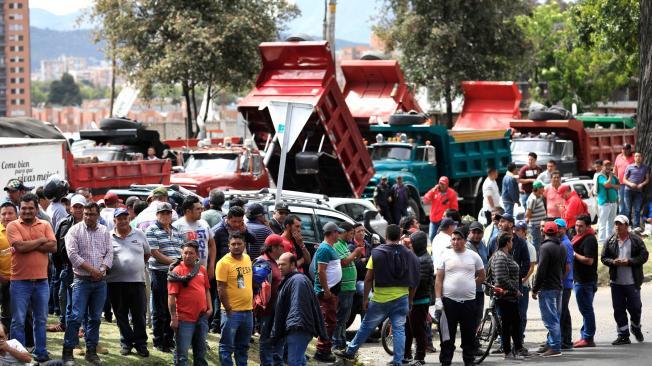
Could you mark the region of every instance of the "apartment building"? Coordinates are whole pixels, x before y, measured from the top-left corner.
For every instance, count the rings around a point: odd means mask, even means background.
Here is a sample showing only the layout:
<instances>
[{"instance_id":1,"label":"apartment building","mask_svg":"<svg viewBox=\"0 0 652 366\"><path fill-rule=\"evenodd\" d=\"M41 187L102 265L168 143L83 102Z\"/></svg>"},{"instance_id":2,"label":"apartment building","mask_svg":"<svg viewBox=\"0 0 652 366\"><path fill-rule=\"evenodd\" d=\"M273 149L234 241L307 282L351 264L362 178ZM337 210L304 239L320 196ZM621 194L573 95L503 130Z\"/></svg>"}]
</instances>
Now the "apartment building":
<instances>
[{"instance_id":1,"label":"apartment building","mask_svg":"<svg viewBox=\"0 0 652 366\"><path fill-rule=\"evenodd\" d=\"M31 116L30 72L30 47L29 24L29 5L28 0L0 0L0 111L0 116Z\"/></svg>"}]
</instances>

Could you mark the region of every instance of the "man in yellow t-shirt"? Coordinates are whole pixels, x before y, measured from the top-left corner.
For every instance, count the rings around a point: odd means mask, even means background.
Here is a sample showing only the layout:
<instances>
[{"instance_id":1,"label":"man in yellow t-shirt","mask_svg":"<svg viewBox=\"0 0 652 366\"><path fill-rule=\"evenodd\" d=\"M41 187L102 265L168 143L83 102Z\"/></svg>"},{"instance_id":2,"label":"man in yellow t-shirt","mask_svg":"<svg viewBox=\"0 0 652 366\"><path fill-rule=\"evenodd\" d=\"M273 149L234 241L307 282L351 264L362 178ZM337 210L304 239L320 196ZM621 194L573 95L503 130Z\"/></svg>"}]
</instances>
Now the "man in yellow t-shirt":
<instances>
[{"instance_id":1,"label":"man in yellow t-shirt","mask_svg":"<svg viewBox=\"0 0 652 366\"><path fill-rule=\"evenodd\" d=\"M11 321L10 302L10 294L9 296L11 265L12 254L6 231L6 227L8 223L17 219L17 211L15 206L10 202L5 202L0 207L0 319L7 329L9 329Z\"/></svg>"},{"instance_id":2,"label":"man in yellow t-shirt","mask_svg":"<svg viewBox=\"0 0 652 366\"><path fill-rule=\"evenodd\" d=\"M252 263L248 255L244 253L245 249L245 238L242 232L233 232L229 238L229 253L225 255L218 261L215 271L219 298L222 305L222 316L221 337L219 347L220 363L226 366L233 365L233 356L235 356L235 364L239 366L247 365L248 358L248 352L253 326L253 318L252 314L253 304L252 269Z\"/></svg>"}]
</instances>

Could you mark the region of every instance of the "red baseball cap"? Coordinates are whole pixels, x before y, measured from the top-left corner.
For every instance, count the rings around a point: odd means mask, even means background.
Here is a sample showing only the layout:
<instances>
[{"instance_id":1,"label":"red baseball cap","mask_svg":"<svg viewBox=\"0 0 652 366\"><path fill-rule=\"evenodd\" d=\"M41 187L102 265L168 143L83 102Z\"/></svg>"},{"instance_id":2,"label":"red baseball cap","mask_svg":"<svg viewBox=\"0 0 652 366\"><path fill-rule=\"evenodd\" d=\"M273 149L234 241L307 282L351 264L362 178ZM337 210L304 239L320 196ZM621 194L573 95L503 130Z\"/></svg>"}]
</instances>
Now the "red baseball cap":
<instances>
[{"instance_id":1,"label":"red baseball cap","mask_svg":"<svg viewBox=\"0 0 652 366\"><path fill-rule=\"evenodd\" d=\"M566 185L563 185L559 187L557 191L559 194L563 194L569 191L570 191L570 186Z\"/></svg>"},{"instance_id":2,"label":"red baseball cap","mask_svg":"<svg viewBox=\"0 0 652 366\"><path fill-rule=\"evenodd\" d=\"M550 222L546 222L544 226L544 233L550 235L556 235L558 232L558 225L553 221L548 221Z\"/></svg>"},{"instance_id":3,"label":"red baseball cap","mask_svg":"<svg viewBox=\"0 0 652 366\"><path fill-rule=\"evenodd\" d=\"M113 192L109 192L105 194L104 198L104 202L110 204L117 203L119 200L119 198L117 194Z\"/></svg>"},{"instance_id":4,"label":"red baseball cap","mask_svg":"<svg viewBox=\"0 0 652 366\"><path fill-rule=\"evenodd\" d=\"M269 236L265 239L264 245L265 247L282 246L283 246L283 237L277 234L273 234Z\"/></svg>"},{"instance_id":5,"label":"red baseball cap","mask_svg":"<svg viewBox=\"0 0 652 366\"><path fill-rule=\"evenodd\" d=\"M449 185L449 181L448 177L444 176L442 176L441 178L440 176L439 183L447 185Z\"/></svg>"}]
</instances>

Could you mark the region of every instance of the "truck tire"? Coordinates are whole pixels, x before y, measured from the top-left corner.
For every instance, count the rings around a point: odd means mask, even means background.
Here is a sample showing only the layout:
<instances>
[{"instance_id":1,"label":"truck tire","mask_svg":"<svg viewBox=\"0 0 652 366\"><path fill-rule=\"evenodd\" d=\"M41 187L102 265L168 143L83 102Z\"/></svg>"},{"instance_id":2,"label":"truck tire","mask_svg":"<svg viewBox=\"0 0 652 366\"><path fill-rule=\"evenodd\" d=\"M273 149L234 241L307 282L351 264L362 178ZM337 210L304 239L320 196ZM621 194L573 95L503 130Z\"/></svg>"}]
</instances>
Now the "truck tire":
<instances>
[{"instance_id":1,"label":"truck tire","mask_svg":"<svg viewBox=\"0 0 652 366\"><path fill-rule=\"evenodd\" d=\"M425 123L428 117L422 113L410 112L408 113L404 113L394 114L389 117L389 124L397 126L412 125L416 125Z\"/></svg>"},{"instance_id":2,"label":"truck tire","mask_svg":"<svg viewBox=\"0 0 652 366\"><path fill-rule=\"evenodd\" d=\"M540 110L532 111L528 113L528 118L532 120L538 121L551 120L564 120L569 119L573 116L570 112L560 107L554 107L554 106L544 110Z\"/></svg>"},{"instance_id":3,"label":"truck tire","mask_svg":"<svg viewBox=\"0 0 652 366\"><path fill-rule=\"evenodd\" d=\"M298 33L300 34L292 35L290 36L285 39L286 42L296 42L311 41L313 40L312 37L308 36L309 35L302 33Z\"/></svg>"},{"instance_id":4,"label":"truck tire","mask_svg":"<svg viewBox=\"0 0 652 366\"><path fill-rule=\"evenodd\" d=\"M104 130L123 129L139 129L142 127L142 123L130 119L124 118L106 118L101 120L99 125L100 129Z\"/></svg>"},{"instance_id":5,"label":"truck tire","mask_svg":"<svg viewBox=\"0 0 652 366\"><path fill-rule=\"evenodd\" d=\"M409 203L409 208L412 210L414 215L417 220L417 222L421 222L420 219L420 213L419 206L415 199L413 198L409 198L408 205Z\"/></svg>"},{"instance_id":6,"label":"truck tire","mask_svg":"<svg viewBox=\"0 0 652 366\"><path fill-rule=\"evenodd\" d=\"M380 53L381 52L370 51L365 53L360 57L360 60L374 60L372 61L379 60L385 60L384 54Z\"/></svg>"}]
</instances>

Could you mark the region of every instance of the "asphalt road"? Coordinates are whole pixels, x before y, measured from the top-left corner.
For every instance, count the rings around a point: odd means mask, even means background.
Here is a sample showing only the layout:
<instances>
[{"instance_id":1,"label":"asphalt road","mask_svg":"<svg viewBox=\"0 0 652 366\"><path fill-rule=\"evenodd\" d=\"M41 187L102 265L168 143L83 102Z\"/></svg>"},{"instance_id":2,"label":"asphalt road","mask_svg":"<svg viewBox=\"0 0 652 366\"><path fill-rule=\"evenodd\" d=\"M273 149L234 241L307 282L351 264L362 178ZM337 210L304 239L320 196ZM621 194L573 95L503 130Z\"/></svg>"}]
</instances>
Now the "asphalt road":
<instances>
[{"instance_id":1,"label":"asphalt road","mask_svg":"<svg viewBox=\"0 0 652 366\"><path fill-rule=\"evenodd\" d=\"M529 364L546 365L560 364L569 365L585 365L589 362L591 366L612 366L616 365L639 366L647 366L652 365L652 326L649 314L652 309L652 283L643 284L641 292L643 307L642 326L646 341L638 344L632 336L633 344L624 346L611 346L611 342L616 338L616 325L613 319L610 292L608 287L599 288L595 298L594 305L596 315L597 329L595 340L597 344L597 348L581 349L564 351L562 357L544 359L535 355L521 361L504 361L502 356L490 355L481 365ZM535 352L538 345L545 340L546 331L541 319L537 301L530 299L530 306L528 312L528 323L526 331L526 347ZM358 361L365 365L384 365L392 359L383 349L380 343L367 343L359 350ZM571 312L573 324L573 340L578 339L582 319L579 313L573 296L569 305ZM431 353L426 355L426 362L430 365L439 365L439 353ZM462 364L459 333L456 343L458 347L454 360L454 364ZM349 330L355 330L359 325L358 318ZM435 348L440 348L436 337Z\"/></svg>"}]
</instances>

